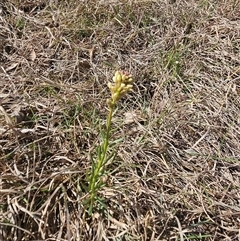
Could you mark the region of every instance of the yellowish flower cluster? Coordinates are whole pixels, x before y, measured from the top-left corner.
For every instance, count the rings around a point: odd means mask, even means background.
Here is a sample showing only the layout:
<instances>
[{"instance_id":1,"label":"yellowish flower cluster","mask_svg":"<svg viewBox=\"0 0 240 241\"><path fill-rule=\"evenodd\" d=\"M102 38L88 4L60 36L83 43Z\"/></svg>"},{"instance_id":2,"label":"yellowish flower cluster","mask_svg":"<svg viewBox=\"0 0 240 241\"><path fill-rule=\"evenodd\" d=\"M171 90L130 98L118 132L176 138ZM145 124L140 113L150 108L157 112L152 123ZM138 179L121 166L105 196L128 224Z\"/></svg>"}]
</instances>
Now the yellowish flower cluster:
<instances>
[{"instance_id":1,"label":"yellowish flower cluster","mask_svg":"<svg viewBox=\"0 0 240 241\"><path fill-rule=\"evenodd\" d=\"M114 76L113 79L113 83L109 82L108 85L109 88L111 92L111 99L109 99L108 98L107 103L109 107L113 107L118 100L124 95L128 92L132 90L133 84L133 80L132 75L129 74L125 72L120 71L116 71Z\"/></svg>"}]
</instances>

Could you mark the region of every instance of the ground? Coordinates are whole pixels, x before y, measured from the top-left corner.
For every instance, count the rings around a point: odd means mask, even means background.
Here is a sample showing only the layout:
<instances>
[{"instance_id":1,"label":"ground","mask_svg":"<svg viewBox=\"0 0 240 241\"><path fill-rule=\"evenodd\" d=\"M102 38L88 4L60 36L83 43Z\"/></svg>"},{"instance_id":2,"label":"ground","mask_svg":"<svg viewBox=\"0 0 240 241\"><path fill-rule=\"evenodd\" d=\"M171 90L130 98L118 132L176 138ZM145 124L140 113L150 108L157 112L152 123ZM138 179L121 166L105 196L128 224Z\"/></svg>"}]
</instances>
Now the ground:
<instances>
[{"instance_id":1,"label":"ground","mask_svg":"<svg viewBox=\"0 0 240 241\"><path fill-rule=\"evenodd\" d=\"M240 2L236 0L212 0L114 1L40 0L36 1L16 0L2 0L0 4L0 201L0 241L55 240L79 241L92 240L141 241L188 240L240 240L240 71ZM88 209L88 178L105 127L108 108L106 101L110 94L107 85L117 70L129 71L135 80L132 92L120 100L113 118L109 152L115 154L106 165L101 187L98 191L98 199L91 213Z\"/></svg>"}]
</instances>

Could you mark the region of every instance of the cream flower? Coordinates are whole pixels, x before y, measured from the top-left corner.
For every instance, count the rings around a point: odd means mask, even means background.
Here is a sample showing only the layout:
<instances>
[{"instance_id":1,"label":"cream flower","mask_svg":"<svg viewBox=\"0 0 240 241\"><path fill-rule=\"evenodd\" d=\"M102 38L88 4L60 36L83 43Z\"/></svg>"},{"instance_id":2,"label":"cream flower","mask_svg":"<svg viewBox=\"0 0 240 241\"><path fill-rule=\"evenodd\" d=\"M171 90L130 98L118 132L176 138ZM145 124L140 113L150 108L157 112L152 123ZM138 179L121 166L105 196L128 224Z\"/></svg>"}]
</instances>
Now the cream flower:
<instances>
[{"instance_id":1,"label":"cream flower","mask_svg":"<svg viewBox=\"0 0 240 241\"><path fill-rule=\"evenodd\" d=\"M116 71L114 76L113 79L113 83L109 82L108 85L109 88L111 92L111 99L108 99L107 101L107 105L108 103L109 107L114 106L119 99L128 92L132 90L133 86L133 80L132 75L122 71Z\"/></svg>"}]
</instances>

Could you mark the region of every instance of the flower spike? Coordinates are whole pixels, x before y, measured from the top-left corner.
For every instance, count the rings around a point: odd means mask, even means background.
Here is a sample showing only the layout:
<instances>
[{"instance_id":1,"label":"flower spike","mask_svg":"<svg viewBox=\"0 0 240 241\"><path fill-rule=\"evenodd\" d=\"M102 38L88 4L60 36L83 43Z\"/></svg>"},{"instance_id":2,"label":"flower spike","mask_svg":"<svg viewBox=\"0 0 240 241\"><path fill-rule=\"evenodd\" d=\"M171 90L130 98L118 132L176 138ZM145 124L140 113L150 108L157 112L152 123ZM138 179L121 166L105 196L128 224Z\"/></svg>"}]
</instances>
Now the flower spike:
<instances>
[{"instance_id":1,"label":"flower spike","mask_svg":"<svg viewBox=\"0 0 240 241\"><path fill-rule=\"evenodd\" d=\"M108 85L109 88L111 92L111 99L108 99L107 102L108 106L110 107L114 106L119 99L128 92L132 90L133 85L133 80L132 75L122 71L116 71L114 76L113 79L113 83L109 82Z\"/></svg>"}]
</instances>

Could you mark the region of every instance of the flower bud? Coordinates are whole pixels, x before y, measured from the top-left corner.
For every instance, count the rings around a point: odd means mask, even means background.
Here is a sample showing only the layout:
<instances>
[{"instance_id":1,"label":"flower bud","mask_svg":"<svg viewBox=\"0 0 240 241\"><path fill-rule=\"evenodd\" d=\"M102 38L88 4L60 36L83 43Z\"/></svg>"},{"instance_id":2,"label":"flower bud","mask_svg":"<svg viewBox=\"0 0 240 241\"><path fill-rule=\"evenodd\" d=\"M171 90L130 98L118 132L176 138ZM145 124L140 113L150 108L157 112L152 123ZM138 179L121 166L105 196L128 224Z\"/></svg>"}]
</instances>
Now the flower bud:
<instances>
[{"instance_id":1,"label":"flower bud","mask_svg":"<svg viewBox=\"0 0 240 241\"><path fill-rule=\"evenodd\" d=\"M125 82L127 79L127 77L124 73L122 76L122 82Z\"/></svg>"},{"instance_id":2,"label":"flower bud","mask_svg":"<svg viewBox=\"0 0 240 241\"><path fill-rule=\"evenodd\" d=\"M114 93L112 96L113 101L116 102L119 98L119 93Z\"/></svg>"},{"instance_id":3,"label":"flower bud","mask_svg":"<svg viewBox=\"0 0 240 241\"><path fill-rule=\"evenodd\" d=\"M122 82L119 88L119 89L123 89L126 85L123 83Z\"/></svg>"},{"instance_id":4,"label":"flower bud","mask_svg":"<svg viewBox=\"0 0 240 241\"><path fill-rule=\"evenodd\" d=\"M132 90L133 86L134 85L128 84L125 88L128 90Z\"/></svg>"},{"instance_id":5,"label":"flower bud","mask_svg":"<svg viewBox=\"0 0 240 241\"><path fill-rule=\"evenodd\" d=\"M113 86L111 82L110 83L109 81L107 85L110 90L111 90Z\"/></svg>"},{"instance_id":6,"label":"flower bud","mask_svg":"<svg viewBox=\"0 0 240 241\"><path fill-rule=\"evenodd\" d=\"M113 104L111 99L107 99L107 103L108 107L112 107Z\"/></svg>"},{"instance_id":7,"label":"flower bud","mask_svg":"<svg viewBox=\"0 0 240 241\"><path fill-rule=\"evenodd\" d=\"M120 91L120 95L121 97L127 93L129 91L127 89L123 89Z\"/></svg>"},{"instance_id":8,"label":"flower bud","mask_svg":"<svg viewBox=\"0 0 240 241\"><path fill-rule=\"evenodd\" d=\"M131 77L129 78L128 78L126 82L129 84L132 84L133 82L133 78Z\"/></svg>"},{"instance_id":9,"label":"flower bud","mask_svg":"<svg viewBox=\"0 0 240 241\"><path fill-rule=\"evenodd\" d=\"M118 71L116 71L114 78L114 82L118 85L121 83L122 79L121 73Z\"/></svg>"}]
</instances>

